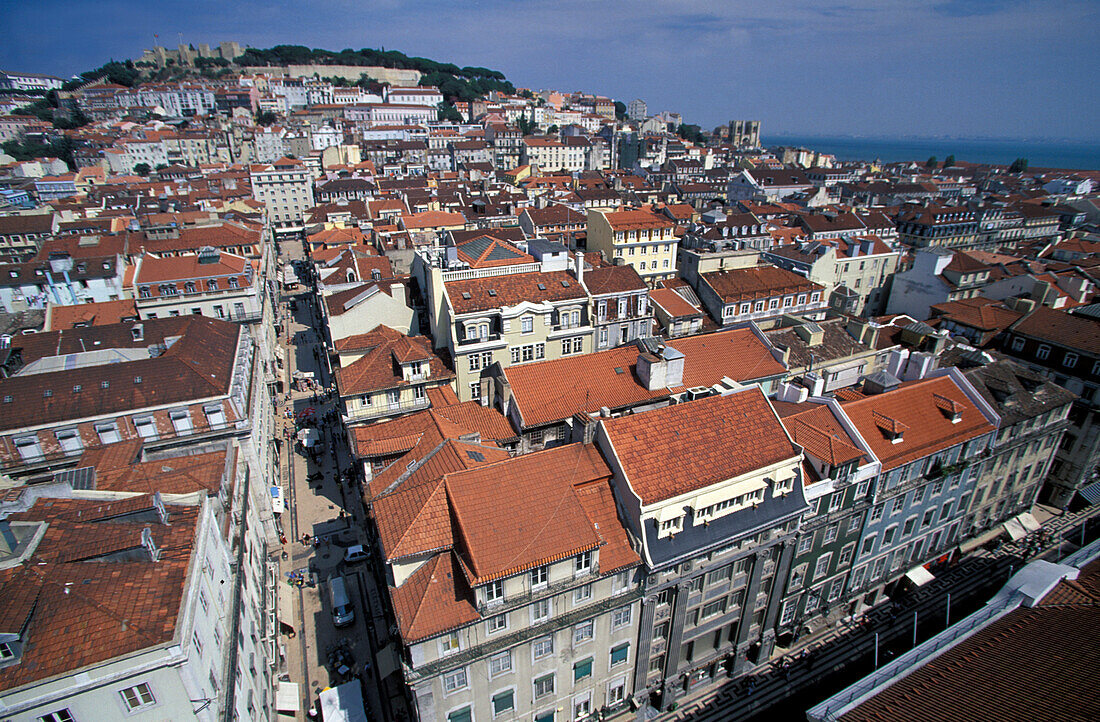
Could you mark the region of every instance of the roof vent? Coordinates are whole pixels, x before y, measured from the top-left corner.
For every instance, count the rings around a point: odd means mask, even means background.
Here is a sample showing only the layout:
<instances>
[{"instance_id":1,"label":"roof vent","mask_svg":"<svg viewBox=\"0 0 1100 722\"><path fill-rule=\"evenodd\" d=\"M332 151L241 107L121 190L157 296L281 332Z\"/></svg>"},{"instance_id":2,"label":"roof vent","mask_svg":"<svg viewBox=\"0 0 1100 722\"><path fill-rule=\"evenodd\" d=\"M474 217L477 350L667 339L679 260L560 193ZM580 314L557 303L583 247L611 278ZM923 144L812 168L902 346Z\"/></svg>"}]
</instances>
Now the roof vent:
<instances>
[{"instance_id":1,"label":"roof vent","mask_svg":"<svg viewBox=\"0 0 1100 722\"><path fill-rule=\"evenodd\" d=\"M134 384L138 384L142 383L142 377L140 376L135 376L134 379Z\"/></svg>"},{"instance_id":2,"label":"roof vent","mask_svg":"<svg viewBox=\"0 0 1100 722\"><path fill-rule=\"evenodd\" d=\"M472 295L468 292L462 292L461 297L465 300L470 300Z\"/></svg>"},{"instance_id":3,"label":"roof vent","mask_svg":"<svg viewBox=\"0 0 1100 722\"><path fill-rule=\"evenodd\" d=\"M52 391L51 389L47 389L43 391L43 396L46 398L52 397Z\"/></svg>"},{"instance_id":4,"label":"roof vent","mask_svg":"<svg viewBox=\"0 0 1100 722\"><path fill-rule=\"evenodd\" d=\"M496 297L497 293L495 289L488 289L488 295L492 297Z\"/></svg>"},{"instance_id":5,"label":"roof vent","mask_svg":"<svg viewBox=\"0 0 1100 722\"><path fill-rule=\"evenodd\" d=\"M540 291L545 291L547 286L543 283L538 283L537 286Z\"/></svg>"},{"instance_id":6,"label":"roof vent","mask_svg":"<svg viewBox=\"0 0 1100 722\"><path fill-rule=\"evenodd\" d=\"M136 342L140 342L144 340L144 325L140 323L134 325L131 329L131 333L132 341Z\"/></svg>"},{"instance_id":7,"label":"roof vent","mask_svg":"<svg viewBox=\"0 0 1100 722\"><path fill-rule=\"evenodd\" d=\"M561 284L563 288L568 288L570 285L569 281L565 280L561 280Z\"/></svg>"},{"instance_id":8,"label":"roof vent","mask_svg":"<svg viewBox=\"0 0 1100 722\"><path fill-rule=\"evenodd\" d=\"M948 418L952 424L959 423L961 420L963 405L956 401L940 394L934 393L933 395L936 405L944 414Z\"/></svg>"}]
</instances>

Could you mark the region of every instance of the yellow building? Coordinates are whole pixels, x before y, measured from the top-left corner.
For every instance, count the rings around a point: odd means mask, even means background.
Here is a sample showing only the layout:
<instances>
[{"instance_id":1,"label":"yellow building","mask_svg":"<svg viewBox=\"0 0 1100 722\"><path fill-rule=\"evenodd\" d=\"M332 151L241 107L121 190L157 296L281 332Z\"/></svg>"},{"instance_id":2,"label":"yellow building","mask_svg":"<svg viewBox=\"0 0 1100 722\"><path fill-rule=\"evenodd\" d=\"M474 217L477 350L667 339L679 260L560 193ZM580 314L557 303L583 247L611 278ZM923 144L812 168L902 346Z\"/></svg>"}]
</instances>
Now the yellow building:
<instances>
[{"instance_id":1,"label":"yellow building","mask_svg":"<svg viewBox=\"0 0 1100 722\"><path fill-rule=\"evenodd\" d=\"M590 210L587 217L587 248L591 251L600 251L613 262L632 266L651 287L657 280L675 277L678 241L674 233L675 225L671 219L647 210L630 209L614 211Z\"/></svg>"}]
</instances>

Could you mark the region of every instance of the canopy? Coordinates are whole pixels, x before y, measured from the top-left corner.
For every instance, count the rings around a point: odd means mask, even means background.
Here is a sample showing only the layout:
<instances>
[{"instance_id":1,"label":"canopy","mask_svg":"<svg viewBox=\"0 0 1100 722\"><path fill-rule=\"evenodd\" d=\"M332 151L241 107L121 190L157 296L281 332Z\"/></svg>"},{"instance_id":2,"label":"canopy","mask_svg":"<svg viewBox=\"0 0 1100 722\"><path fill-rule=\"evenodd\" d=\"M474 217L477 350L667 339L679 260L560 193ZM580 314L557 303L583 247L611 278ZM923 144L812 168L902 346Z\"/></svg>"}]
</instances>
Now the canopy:
<instances>
[{"instance_id":1,"label":"canopy","mask_svg":"<svg viewBox=\"0 0 1100 722\"><path fill-rule=\"evenodd\" d=\"M1017 541L1026 537L1028 533L1024 527L1018 519L1014 517L1006 521L1004 524L1005 529L1013 541Z\"/></svg>"},{"instance_id":2,"label":"canopy","mask_svg":"<svg viewBox=\"0 0 1100 722\"><path fill-rule=\"evenodd\" d=\"M906 572L906 577L915 585L919 587L929 582L934 580L934 576L926 569L922 566L917 566Z\"/></svg>"},{"instance_id":3,"label":"canopy","mask_svg":"<svg viewBox=\"0 0 1100 722\"><path fill-rule=\"evenodd\" d=\"M321 691L319 698L321 703L322 717L325 722L368 722L359 680L355 680Z\"/></svg>"},{"instance_id":4,"label":"canopy","mask_svg":"<svg viewBox=\"0 0 1100 722\"><path fill-rule=\"evenodd\" d=\"M1027 532L1031 533L1041 529L1041 525L1030 512L1023 512L1016 517Z\"/></svg>"},{"instance_id":5,"label":"canopy","mask_svg":"<svg viewBox=\"0 0 1100 722\"><path fill-rule=\"evenodd\" d=\"M285 511L285 504L283 492L280 486L270 486L271 497L271 501L273 513L280 514Z\"/></svg>"},{"instance_id":6,"label":"canopy","mask_svg":"<svg viewBox=\"0 0 1100 722\"><path fill-rule=\"evenodd\" d=\"M301 698L299 690L299 684L285 681L280 681L278 684L276 698L276 708L278 712L294 713L300 711Z\"/></svg>"},{"instance_id":7,"label":"canopy","mask_svg":"<svg viewBox=\"0 0 1100 722\"><path fill-rule=\"evenodd\" d=\"M300 430L297 436L304 446L309 447L319 443L321 439L321 435L319 430L311 427Z\"/></svg>"}]
</instances>

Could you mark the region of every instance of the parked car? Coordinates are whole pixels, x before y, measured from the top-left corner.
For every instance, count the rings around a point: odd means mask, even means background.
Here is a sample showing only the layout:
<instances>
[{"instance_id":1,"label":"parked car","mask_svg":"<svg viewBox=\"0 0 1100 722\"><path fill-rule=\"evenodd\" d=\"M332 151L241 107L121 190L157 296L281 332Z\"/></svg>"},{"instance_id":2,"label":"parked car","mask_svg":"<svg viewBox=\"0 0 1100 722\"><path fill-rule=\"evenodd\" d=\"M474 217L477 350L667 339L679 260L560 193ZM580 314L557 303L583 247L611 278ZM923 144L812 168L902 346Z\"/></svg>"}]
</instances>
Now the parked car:
<instances>
[{"instance_id":1,"label":"parked car","mask_svg":"<svg viewBox=\"0 0 1100 722\"><path fill-rule=\"evenodd\" d=\"M369 555L364 549L363 545L354 545L347 548L344 557L344 561L348 563L356 563L367 559Z\"/></svg>"}]
</instances>

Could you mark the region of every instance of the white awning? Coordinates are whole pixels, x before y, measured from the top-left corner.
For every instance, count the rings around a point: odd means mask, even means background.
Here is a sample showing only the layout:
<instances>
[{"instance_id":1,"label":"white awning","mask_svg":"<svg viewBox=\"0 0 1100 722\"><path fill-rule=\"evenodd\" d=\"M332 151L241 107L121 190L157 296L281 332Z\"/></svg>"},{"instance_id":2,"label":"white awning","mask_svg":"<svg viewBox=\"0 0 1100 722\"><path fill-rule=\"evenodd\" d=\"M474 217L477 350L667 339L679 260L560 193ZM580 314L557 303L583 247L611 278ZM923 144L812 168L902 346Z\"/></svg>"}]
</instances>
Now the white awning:
<instances>
[{"instance_id":1,"label":"white awning","mask_svg":"<svg viewBox=\"0 0 1100 722\"><path fill-rule=\"evenodd\" d=\"M929 582L934 580L934 576L925 568L922 566L916 566L908 571L905 576L915 585L919 587Z\"/></svg>"},{"instance_id":2,"label":"white awning","mask_svg":"<svg viewBox=\"0 0 1100 722\"><path fill-rule=\"evenodd\" d=\"M1017 541L1027 536L1027 531L1017 518L1011 518L1004 523L1004 527L1012 540Z\"/></svg>"},{"instance_id":3,"label":"white awning","mask_svg":"<svg viewBox=\"0 0 1100 722\"><path fill-rule=\"evenodd\" d=\"M692 505L694 509L704 508L722 501L735 499L743 495L757 491L766 487L768 483L764 477L743 480L735 484L699 494Z\"/></svg>"},{"instance_id":4,"label":"white awning","mask_svg":"<svg viewBox=\"0 0 1100 722\"><path fill-rule=\"evenodd\" d=\"M305 447L310 447L320 442L321 436L318 429L310 427L310 428L301 429L298 433L298 438Z\"/></svg>"},{"instance_id":5,"label":"white awning","mask_svg":"<svg viewBox=\"0 0 1100 722\"><path fill-rule=\"evenodd\" d=\"M1016 517L1027 532L1031 533L1041 529L1041 525L1033 515L1029 512L1023 512Z\"/></svg>"},{"instance_id":6,"label":"white awning","mask_svg":"<svg viewBox=\"0 0 1100 722\"><path fill-rule=\"evenodd\" d=\"M325 722L368 722L359 681L355 680L321 691L319 696L321 704L322 717Z\"/></svg>"},{"instance_id":7,"label":"white awning","mask_svg":"<svg viewBox=\"0 0 1100 722\"><path fill-rule=\"evenodd\" d=\"M276 703L276 708L278 712L294 713L300 711L301 705L301 699L299 689L299 684L285 681L280 681L277 688Z\"/></svg>"}]
</instances>

